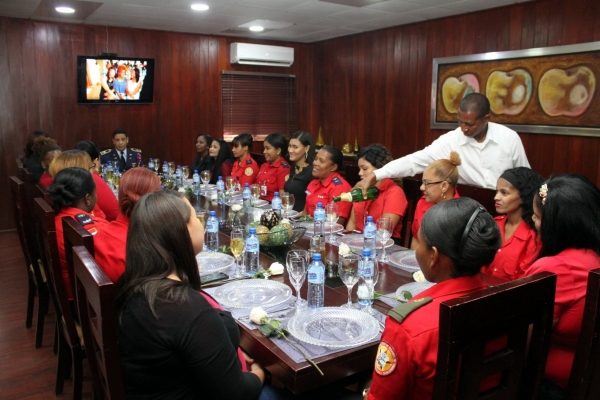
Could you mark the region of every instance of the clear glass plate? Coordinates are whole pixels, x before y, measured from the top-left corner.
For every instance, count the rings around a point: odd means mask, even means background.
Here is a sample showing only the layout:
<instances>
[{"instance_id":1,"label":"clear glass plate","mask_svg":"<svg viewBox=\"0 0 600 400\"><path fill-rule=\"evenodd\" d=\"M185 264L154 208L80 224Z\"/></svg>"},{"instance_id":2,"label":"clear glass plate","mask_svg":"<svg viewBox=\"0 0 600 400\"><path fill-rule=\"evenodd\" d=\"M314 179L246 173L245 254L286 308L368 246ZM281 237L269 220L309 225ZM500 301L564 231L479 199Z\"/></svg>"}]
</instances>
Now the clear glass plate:
<instances>
[{"instance_id":1,"label":"clear glass plate","mask_svg":"<svg viewBox=\"0 0 600 400\"><path fill-rule=\"evenodd\" d=\"M290 210L288 211L282 210L282 217L285 218L291 218L295 217L299 214L298 211L294 210Z\"/></svg>"},{"instance_id":2,"label":"clear glass plate","mask_svg":"<svg viewBox=\"0 0 600 400\"><path fill-rule=\"evenodd\" d=\"M232 256L222 253L216 252L212 252L204 251L195 256L199 267L199 272L201 276L226 270L231 267L234 262L234 258Z\"/></svg>"},{"instance_id":3,"label":"clear glass plate","mask_svg":"<svg viewBox=\"0 0 600 400\"><path fill-rule=\"evenodd\" d=\"M390 259L390 263L408 272L415 272L421 269L420 268L417 262L414 250L409 250L405 251L401 251L395 252L389 255Z\"/></svg>"},{"instance_id":4,"label":"clear glass plate","mask_svg":"<svg viewBox=\"0 0 600 400\"><path fill-rule=\"evenodd\" d=\"M403 297L402 292L405 291L410 292L413 297L417 295L435 285L435 283L429 282L411 282L401 286L397 289L396 294L396 298L401 302L406 302L409 301Z\"/></svg>"},{"instance_id":5,"label":"clear glass plate","mask_svg":"<svg viewBox=\"0 0 600 400\"><path fill-rule=\"evenodd\" d=\"M253 207L263 207L269 204L269 202L265 200L261 199L257 199L254 203Z\"/></svg>"},{"instance_id":6,"label":"clear glass plate","mask_svg":"<svg viewBox=\"0 0 600 400\"><path fill-rule=\"evenodd\" d=\"M245 280L231 282L217 288L214 294L214 298L223 306L229 308L238 308L271 307L288 301L292 295L292 291L290 287L280 282L261 279L249 279Z\"/></svg>"},{"instance_id":7,"label":"clear glass plate","mask_svg":"<svg viewBox=\"0 0 600 400\"><path fill-rule=\"evenodd\" d=\"M306 229L306 234L309 235L313 235L314 233L314 221L307 221L303 222L299 222L295 223L295 226L299 226L307 228ZM329 232L334 233L342 231L345 228L340 224L336 224L333 226L333 230L331 230L331 227L328 222L325 221L324 227L324 231L326 234L331 233Z\"/></svg>"},{"instance_id":8,"label":"clear glass plate","mask_svg":"<svg viewBox=\"0 0 600 400\"><path fill-rule=\"evenodd\" d=\"M288 322L287 330L299 340L309 344L335 348L357 347L373 340L379 333L379 323L377 319L363 311L352 309L346 309L335 307L326 307L317 309L302 311L291 318Z\"/></svg>"},{"instance_id":9,"label":"clear glass plate","mask_svg":"<svg viewBox=\"0 0 600 400\"><path fill-rule=\"evenodd\" d=\"M355 249L362 249L364 245L364 234L349 234L338 238L338 242L347 244L350 248ZM376 243L376 249L383 249L383 242L377 238ZM385 245L386 248L391 247L394 243L393 239L388 239Z\"/></svg>"}]
</instances>

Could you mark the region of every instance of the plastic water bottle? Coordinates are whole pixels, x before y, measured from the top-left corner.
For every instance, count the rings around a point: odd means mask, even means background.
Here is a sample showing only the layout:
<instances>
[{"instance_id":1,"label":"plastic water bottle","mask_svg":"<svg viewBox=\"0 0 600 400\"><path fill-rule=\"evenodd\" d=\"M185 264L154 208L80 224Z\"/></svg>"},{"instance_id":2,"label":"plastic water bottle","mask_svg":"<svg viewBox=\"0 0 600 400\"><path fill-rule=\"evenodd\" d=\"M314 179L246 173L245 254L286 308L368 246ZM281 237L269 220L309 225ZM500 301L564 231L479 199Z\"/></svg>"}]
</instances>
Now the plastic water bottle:
<instances>
[{"instance_id":1,"label":"plastic water bottle","mask_svg":"<svg viewBox=\"0 0 600 400\"><path fill-rule=\"evenodd\" d=\"M251 206L251 191L248 183L247 182L244 186L243 193L242 191L243 205L246 213L247 212Z\"/></svg>"},{"instance_id":2,"label":"plastic water bottle","mask_svg":"<svg viewBox=\"0 0 600 400\"><path fill-rule=\"evenodd\" d=\"M195 195L199 195L200 193L200 175L199 175L197 170L194 170L194 173L192 178L193 180L193 191Z\"/></svg>"},{"instance_id":3,"label":"plastic water bottle","mask_svg":"<svg viewBox=\"0 0 600 400\"><path fill-rule=\"evenodd\" d=\"M216 183L217 192L218 200L218 204L224 204L224 191L225 187L224 182L222 179L222 176L218 176L218 179Z\"/></svg>"},{"instance_id":4,"label":"plastic water bottle","mask_svg":"<svg viewBox=\"0 0 600 400\"><path fill-rule=\"evenodd\" d=\"M366 248L362 250L362 257L359 263L358 273L359 277L358 286L358 291L357 293L359 306L363 309L367 309L371 307L373 303L374 285L374 276L375 260L371 256L371 250Z\"/></svg>"},{"instance_id":5,"label":"plastic water bottle","mask_svg":"<svg viewBox=\"0 0 600 400\"><path fill-rule=\"evenodd\" d=\"M314 218L314 235L318 235L324 238L324 230L326 214L321 202L318 202L313 214Z\"/></svg>"},{"instance_id":6,"label":"plastic water bottle","mask_svg":"<svg viewBox=\"0 0 600 400\"><path fill-rule=\"evenodd\" d=\"M245 269L247 275L252 275L259 270L259 257L260 243L258 238L256 235L256 228L249 228L249 235L246 239L245 244Z\"/></svg>"},{"instance_id":7,"label":"plastic water bottle","mask_svg":"<svg viewBox=\"0 0 600 400\"><path fill-rule=\"evenodd\" d=\"M163 174L165 177L169 175L169 168L166 160L165 162L164 160L162 168Z\"/></svg>"},{"instance_id":8,"label":"plastic water bottle","mask_svg":"<svg viewBox=\"0 0 600 400\"><path fill-rule=\"evenodd\" d=\"M275 192L271 203L273 211L279 216L281 216L281 214L282 202L278 192Z\"/></svg>"},{"instance_id":9,"label":"plastic water bottle","mask_svg":"<svg viewBox=\"0 0 600 400\"><path fill-rule=\"evenodd\" d=\"M371 254L375 255L376 249L376 244L377 228L374 222L372 216L367 216L367 223L365 224L363 232L364 236L364 248L371 250Z\"/></svg>"},{"instance_id":10,"label":"plastic water bottle","mask_svg":"<svg viewBox=\"0 0 600 400\"><path fill-rule=\"evenodd\" d=\"M316 252L313 256L313 262L309 265L308 272L308 295L307 299L309 308L319 308L324 306L324 293L325 271L325 267L321 260L321 254Z\"/></svg>"},{"instance_id":11,"label":"plastic water bottle","mask_svg":"<svg viewBox=\"0 0 600 400\"><path fill-rule=\"evenodd\" d=\"M150 170L154 170L154 164L155 166L153 159L154 158L149 158L148 165L147 165Z\"/></svg>"},{"instance_id":12,"label":"plastic water bottle","mask_svg":"<svg viewBox=\"0 0 600 400\"><path fill-rule=\"evenodd\" d=\"M218 236L219 228L219 223L217 219L215 211L210 211L209 217L206 223L206 245L207 251L214 252L218 252L219 242Z\"/></svg>"},{"instance_id":13,"label":"plastic water bottle","mask_svg":"<svg viewBox=\"0 0 600 400\"><path fill-rule=\"evenodd\" d=\"M176 186L179 188L183 187L182 172L181 166L179 165L177 165L176 172L175 171L176 181Z\"/></svg>"}]
</instances>

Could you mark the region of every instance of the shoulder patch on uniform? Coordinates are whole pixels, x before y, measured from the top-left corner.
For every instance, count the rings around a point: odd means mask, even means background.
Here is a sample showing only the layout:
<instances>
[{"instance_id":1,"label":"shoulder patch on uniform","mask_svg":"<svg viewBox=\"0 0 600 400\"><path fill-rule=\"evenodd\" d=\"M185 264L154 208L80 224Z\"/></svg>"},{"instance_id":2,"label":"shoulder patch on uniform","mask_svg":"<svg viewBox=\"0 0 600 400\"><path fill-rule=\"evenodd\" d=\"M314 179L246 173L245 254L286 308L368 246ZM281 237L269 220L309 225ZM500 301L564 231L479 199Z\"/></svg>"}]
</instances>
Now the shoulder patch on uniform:
<instances>
[{"instance_id":1,"label":"shoulder patch on uniform","mask_svg":"<svg viewBox=\"0 0 600 400\"><path fill-rule=\"evenodd\" d=\"M98 232L98 231L95 227L91 227L93 228L88 229L88 232L93 235L97 234Z\"/></svg>"},{"instance_id":2,"label":"shoulder patch on uniform","mask_svg":"<svg viewBox=\"0 0 600 400\"><path fill-rule=\"evenodd\" d=\"M251 176L254 172L254 171L251 167L247 167L244 172L246 176Z\"/></svg>"},{"instance_id":3,"label":"shoulder patch on uniform","mask_svg":"<svg viewBox=\"0 0 600 400\"><path fill-rule=\"evenodd\" d=\"M101 152L100 151L100 155L105 155L110 153L112 149L107 149Z\"/></svg>"},{"instance_id":4,"label":"shoulder patch on uniform","mask_svg":"<svg viewBox=\"0 0 600 400\"><path fill-rule=\"evenodd\" d=\"M254 161L250 158L249 157L246 161L247 166L248 165L252 164L252 161Z\"/></svg>"},{"instance_id":5,"label":"shoulder patch on uniform","mask_svg":"<svg viewBox=\"0 0 600 400\"><path fill-rule=\"evenodd\" d=\"M334 177L332 180L332 181L335 186L343 184L342 183L342 182L340 178L338 177Z\"/></svg>"},{"instance_id":6,"label":"shoulder patch on uniform","mask_svg":"<svg viewBox=\"0 0 600 400\"><path fill-rule=\"evenodd\" d=\"M133 152L137 152L141 153L142 151L142 150L135 148L130 148Z\"/></svg>"},{"instance_id":7,"label":"shoulder patch on uniform","mask_svg":"<svg viewBox=\"0 0 600 400\"><path fill-rule=\"evenodd\" d=\"M289 168L289 164L287 162L283 161L281 162L281 166L285 168Z\"/></svg>"},{"instance_id":8,"label":"shoulder patch on uniform","mask_svg":"<svg viewBox=\"0 0 600 400\"><path fill-rule=\"evenodd\" d=\"M400 323L402 323L407 316L414 311L419 308L431 302L433 298L429 297L418 299L395 307L389 311L388 316L394 319Z\"/></svg>"},{"instance_id":9,"label":"shoulder patch on uniform","mask_svg":"<svg viewBox=\"0 0 600 400\"><path fill-rule=\"evenodd\" d=\"M395 351L391 345L385 341L381 341L377 351L375 362L375 370L378 375L382 376L386 376L391 374L395 370L397 363L397 356Z\"/></svg>"},{"instance_id":10,"label":"shoulder patch on uniform","mask_svg":"<svg viewBox=\"0 0 600 400\"><path fill-rule=\"evenodd\" d=\"M94 223L93 222L93 220L89 215L85 214L81 213L83 214L79 214L75 215L76 220L83 226Z\"/></svg>"}]
</instances>

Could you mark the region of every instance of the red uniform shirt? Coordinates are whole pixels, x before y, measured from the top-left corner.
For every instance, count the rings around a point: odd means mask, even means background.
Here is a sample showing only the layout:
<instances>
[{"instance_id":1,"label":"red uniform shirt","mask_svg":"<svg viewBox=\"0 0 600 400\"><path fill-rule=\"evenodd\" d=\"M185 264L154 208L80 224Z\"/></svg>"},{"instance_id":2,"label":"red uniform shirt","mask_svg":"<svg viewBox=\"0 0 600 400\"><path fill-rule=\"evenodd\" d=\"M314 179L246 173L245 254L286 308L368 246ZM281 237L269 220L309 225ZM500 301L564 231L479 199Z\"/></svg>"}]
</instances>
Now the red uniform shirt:
<instances>
[{"instance_id":1,"label":"red uniform shirt","mask_svg":"<svg viewBox=\"0 0 600 400\"><path fill-rule=\"evenodd\" d=\"M53 181L53 177L47 173L45 171L41 176L39 182L40 185L47 189L49 188Z\"/></svg>"},{"instance_id":2,"label":"red uniform shirt","mask_svg":"<svg viewBox=\"0 0 600 400\"><path fill-rule=\"evenodd\" d=\"M254 184L259 171L259 167L256 161L249 154L242 160L238 160L234 161L232 168L231 175L234 179L234 180L238 179L240 183L242 191L246 183L250 185Z\"/></svg>"},{"instance_id":3,"label":"red uniform shirt","mask_svg":"<svg viewBox=\"0 0 600 400\"><path fill-rule=\"evenodd\" d=\"M321 202L324 207L332 201L333 197L345 192L349 192L352 188L349 183L336 172L334 172L321 183L320 179L314 179L308 184L306 192L306 200L305 209L307 213L312 216L318 202ZM339 217L348 218L353 204L349 202L339 202L338 205L339 213Z\"/></svg>"},{"instance_id":4,"label":"red uniform shirt","mask_svg":"<svg viewBox=\"0 0 600 400\"><path fill-rule=\"evenodd\" d=\"M125 270L125 262L126 242L129 222L129 218L119 212L117 219L106 226L94 237L95 259L98 264L112 281L116 282Z\"/></svg>"},{"instance_id":5,"label":"red uniform shirt","mask_svg":"<svg viewBox=\"0 0 600 400\"><path fill-rule=\"evenodd\" d=\"M109 221L114 221L119 213L119 206L117 198L112 190L99 174L93 172L92 175L96 184L97 202L96 206L102 210L105 215L105 219Z\"/></svg>"},{"instance_id":6,"label":"red uniform shirt","mask_svg":"<svg viewBox=\"0 0 600 400\"><path fill-rule=\"evenodd\" d=\"M416 238L419 228L420 230L420 225L421 221L427 210L434 206L436 203L430 202L425 201L425 195L423 195L418 202L415 209L414 218L411 226L412 236ZM461 198L456 189L454 195L454 199Z\"/></svg>"},{"instance_id":7,"label":"red uniform shirt","mask_svg":"<svg viewBox=\"0 0 600 400\"><path fill-rule=\"evenodd\" d=\"M64 238L64 234L62 222L62 218L68 216L76 220L89 232L93 235L109 223L105 219L95 216L93 212L89 214L80 209L71 207L64 207L59 213L55 215L55 226L57 238L58 251L63 275L63 279L69 299L72 300L73 298L70 285L67 263L65 253Z\"/></svg>"},{"instance_id":8,"label":"red uniform shirt","mask_svg":"<svg viewBox=\"0 0 600 400\"><path fill-rule=\"evenodd\" d=\"M526 277L544 271L555 273L557 277L554 311L553 319L559 321L552 334L550 348L546 364L545 377L557 385L565 388L568 382L583 316L589 271L600 267L600 256L591 250L579 249L567 249L555 256L542 258L533 263L525 272Z\"/></svg>"},{"instance_id":9,"label":"red uniform shirt","mask_svg":"<svg viewBox=\"0 0 600 400\"><path fill-rule=\"evenodd\" d=\"M411 301L415 301L426 297L432 297L432 301L409 314L402 323L388 316L375 361L375 368L371 386L368 392L368 399L372 400L395 399L431 399L436 369L439 335L439 310L441 302L473 293L486 288L478 275L470 277L462 277L443 281L414 297Z\"/></svg>"},{"instance_id":10,"label":"red uniform shirt","mask_svg":"<svg viewBox=\"0 0 600 400\"><path fill-rule=\"evenodd\" d=\"M482 272L507 280L513 280L525 276L525 272L536 259L541 247L536 232L524 221L521 222L513 234L508 240L503 242L501 247L497 252L493 261L489 266L482 268ZM507 215L501 215L494 218L498 225L500 230L501 237L504 238L505 232L505 226L507 219Z\"/></svg>"},{"instance_id":11,"label":"red uniform shirt","mask_svg":"<svg viewBox=\"0 0 600 400\"><path fill-rule=\"evenodd\" d=\"M286 181L290 173L290 167L283 157L281 157L272 164L265 162L261 166L255 182L261 186L261 198L268 201L271 201L275 192L283 188Z\"/></svg>"},{"instance_id":12,"label":"red uniform shirt","mask_svg":"<svg viewBox=\"0 0 600 400\"><path fill-rule=\"evenodd\" d=\"M353 204L355 219L356 229L363 231L365 214L372 216L374 221L381 217L384 213L395 214L403 217L405 213L408 203L403 190L395 182L390 179L386 178L381 183L379 187L379 195L377 199L363 202L358 202ZM401 238L402 220L400 220L393 230L392 237Z\"/></svg>"}]
</instances>

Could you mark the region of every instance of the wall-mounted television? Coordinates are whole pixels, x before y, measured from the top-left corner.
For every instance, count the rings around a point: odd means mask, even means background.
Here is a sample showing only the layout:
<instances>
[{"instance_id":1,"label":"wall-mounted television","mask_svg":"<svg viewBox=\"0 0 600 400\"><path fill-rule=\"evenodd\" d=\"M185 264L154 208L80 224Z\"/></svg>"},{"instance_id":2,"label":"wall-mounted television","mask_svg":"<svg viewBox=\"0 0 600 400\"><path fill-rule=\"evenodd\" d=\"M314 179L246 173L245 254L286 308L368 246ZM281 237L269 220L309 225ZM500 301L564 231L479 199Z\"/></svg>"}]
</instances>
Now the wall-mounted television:
<instances>
[{"instance_id":1,"label":"wall-mounted television","mask_svg":"<svg viewBox=\"0 0 600 400\"><path fill-rule=\"evenodd\" d=\"M153 102L154 67L154 59L145 58L94 56L77 56L77 72L78 104L149 104Z\"/></svg>"}]
</instances>

